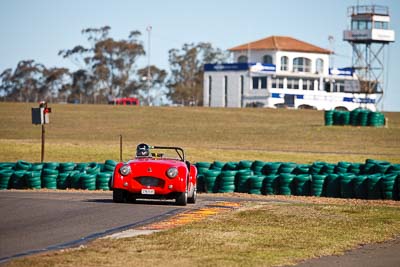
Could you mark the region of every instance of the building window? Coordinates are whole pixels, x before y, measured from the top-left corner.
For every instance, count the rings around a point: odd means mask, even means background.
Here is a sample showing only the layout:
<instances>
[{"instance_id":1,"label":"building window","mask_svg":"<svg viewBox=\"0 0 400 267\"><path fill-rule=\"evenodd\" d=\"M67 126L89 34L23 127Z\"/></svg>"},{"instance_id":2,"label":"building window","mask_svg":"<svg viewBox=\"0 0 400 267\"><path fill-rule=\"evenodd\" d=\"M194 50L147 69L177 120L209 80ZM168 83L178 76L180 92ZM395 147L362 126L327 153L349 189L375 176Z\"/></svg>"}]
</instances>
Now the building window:
<instances>
[{"instance_id":1,"label":"building window","mask_svg":"<svg viewBox=\"0 0 400 267\"><path fill-rule=\"evenodd\" d=\"M261 89L267 89L267 77L260 77L261 83Z\"/></svg>"},{"instance_id":2,"label":"building window","mask_svg":"<svg viewBox=\"0 0 400 267\"><path fill-rule=\"evenodd\" d=\"M268 55L264 55L263 58L263 64L273 64L273 61L272 56Z\"/></svg>"},{"instance_id":3,"label":"building window","mask_svg":"<svg viewBox=\"0 0 400 267\"><path fill-rule=\"evenodd\" d=\"M325 82L324 86L324 90L327 92L331 92L331 82Z\"/></svg>"},{"instance_id":4,"label":"building window","mask_svg":"<svg viewBox=\"0 0 400 267\"><path fill-rule=\"evenodd\" d=\"M284 71L288 71L289 67L288 66L288 61L289 63L288 57L284 56L282 57L281 58L281 70Z\"/></svg>"},{"instance_id":5,"label":"building window","mask_svg":"<svg viewBox=\"0 0 400 267\"><path fill-rule=\"evenodd\" d=\"M279 88L282 89L283 87L283 79L276 78L272 78L271 85L272 88L275 89Z\"/></svg>"},{"instance_id":6,"label":"building window","mask_svg":"<svg viewBox=\"0 0 400 267\"><path fill-rule=\"evenodd\" d=\"M229 106L228 105L228 77L226 76L224 76L224 80L225 92L225 107Z\"/></svg>"},{"instance_id":7,"label":"building window","mask_svg":"<svg viewBox=\"0 0 400 267\"><path fill-rule=\"evenodd\" d=\"M211 106L211 101L212 85L212 76L207 77L209 78L208 81L209 79L208 83L209 87L208 90L209 92L208 99L209 103L208 101L210 108Z\"/></svg>"},{"instance_id":8,"label":"building window","mask_svg":"<svg viewBox=\"0 0 400 267\"><path fill-rule=\"evenodd\" d=\"M320 74L323 73L324 63L325 62L321 59L319 57L316 61L316 73Z\"/></svg>"},{"instance_id":9,"label":"building window","mask_svg":"<svg viewBox=\"0 0 400 267\"><path fill-rule=\"evenodd\" d=\"M314 90L314 81L310 80L303 80L303 84L302 86L303 90Z\"/></svg>"},{"instance_id":10,"label":"building window","mask_svg":"<svg viewBox=\"0 0 400 267\"><path fill-rule=\"evenodd\" d=\"M336 84L337 92L344 92L344 82L337 82Z\"/></svg>"},{"instance_id":11,"label":"building window","mask_svg":"<svg viewBox=\"0 0 400 267\"><path fill-rule=\"evenodd\" d=\"M287 81L287 89L299 89L299 81L298 79L288 78Z\"/></svg>"},{"instance_id":12,"label":"building window","mask_svg":"<svg viewBox=\"0 0 400 267\"><path fill-rule=\"evenodd\" d=\"M278 84L278 88L281 89L285 88L284 87L284 83L283 79L277 79Z\"/></svg>"},{"instance_id":13,"label":"building window","mask_svg":"<svg viewBox=\"0 0 400 267\"><path fill-rule=\"evenodd\" d=\"M388 22L376 21L374 23L374 28L377 29L388 29Z\"/></svg>"},{"instance_id":14,"label":"building window","mask_svg":"<svg viewBox=\"0 0 400 267\"><path fill-rule=\"evenodd\" d=\"M296 72L310 72L311 70L311 60L307 58L302 57L298 57L293 59L293 71Z\"/></svg>"},{"instance_id":15,"label":"building window","mask_svg":"<svg viewBox=\"0 0 400 267\"><path fill-rule=\"evenodd\" d=\"M248 57L244 55L242 55L238 57L238 63L247 63L248 61Z\"/></svg>"},{"instance_id":16,"label":"building window","mask_svg":"<svg viewBox=\"0 0 400 267\"><path fill-rule=\"evenodd\" d=\"M259 88L259 78L257 77L252 77L252 89L255 90Z\"/></svg>"},{"instance_id":17,"label":"building window","mask_svg":"<svg viewBox=\"0 0 400 267\"><path fill-rule=\"evenodd\" d=\"M262 89L267 89L267 77L252 77L252 88L253 90Z\"/></svg>"}]
</instances>

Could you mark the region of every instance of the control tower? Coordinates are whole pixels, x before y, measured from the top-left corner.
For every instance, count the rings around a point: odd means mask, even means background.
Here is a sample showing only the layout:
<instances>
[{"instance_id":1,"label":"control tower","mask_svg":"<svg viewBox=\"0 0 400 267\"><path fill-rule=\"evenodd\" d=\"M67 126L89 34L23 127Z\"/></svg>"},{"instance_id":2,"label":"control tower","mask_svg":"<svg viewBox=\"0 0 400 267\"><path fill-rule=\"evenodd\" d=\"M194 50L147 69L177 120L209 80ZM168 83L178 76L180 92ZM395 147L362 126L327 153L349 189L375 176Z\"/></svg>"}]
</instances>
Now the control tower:
<instances>
[{"instance_id":1,"label":"control tower","mask_svg":"<svg viewBox=\"0 0 400 267\"><path fill-rule=\"evenodd\" d=\"M382 99L384 86L385 47L390 43L395 41L395 32L389 28L390 21L389 8L385 6L372 5L366 6L357 6L348 7L348 15L351 19L350 29L343 32L343 39L351 44L353 50L352 61L352 66L359 80L359 86L354 86L350 89L355 93L376 94L380 95L376 104Z\"/></svg>"}]
</instances>

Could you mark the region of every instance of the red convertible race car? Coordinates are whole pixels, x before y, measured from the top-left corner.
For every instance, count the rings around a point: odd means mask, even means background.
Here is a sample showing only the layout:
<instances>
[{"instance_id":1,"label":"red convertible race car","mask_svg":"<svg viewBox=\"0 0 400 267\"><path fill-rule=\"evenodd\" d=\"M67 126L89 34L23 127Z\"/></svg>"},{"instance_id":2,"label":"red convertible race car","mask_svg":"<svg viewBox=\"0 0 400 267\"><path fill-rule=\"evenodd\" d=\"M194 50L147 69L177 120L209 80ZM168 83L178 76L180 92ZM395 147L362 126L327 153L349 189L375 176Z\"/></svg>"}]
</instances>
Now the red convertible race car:
<instances>
[{"instance_id":1,"label":"red convertible race car","mask_svg":"<svg viewBox=\"0 0 400 267\"><path fill-rule=\"evenodd\" d=\"M110 183L113 193L113 201L118 203L140 199L176 199L176 204L184 206L188 203L195 203L197 194L196 183L197 171L196 167L185 160L185 154L183 148L175 147L149 146L146 144L137 145L136 158L127 162L122 162L116 165L113 176ZM173 153L173 156L167 155L163 152Z\"/></svg>"}]
</instances>

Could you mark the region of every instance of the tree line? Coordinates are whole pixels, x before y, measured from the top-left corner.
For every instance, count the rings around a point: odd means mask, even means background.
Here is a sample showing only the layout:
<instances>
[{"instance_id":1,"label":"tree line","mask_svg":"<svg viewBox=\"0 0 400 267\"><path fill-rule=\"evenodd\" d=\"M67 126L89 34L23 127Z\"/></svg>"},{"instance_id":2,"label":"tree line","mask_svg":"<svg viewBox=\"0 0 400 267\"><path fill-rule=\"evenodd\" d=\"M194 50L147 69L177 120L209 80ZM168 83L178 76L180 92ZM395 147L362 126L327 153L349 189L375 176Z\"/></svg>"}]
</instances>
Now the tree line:
<instances>
[{"instance_id":1,"label":"tree line","mask_svg":"<svg viewBox=\"0 0 400 267\"><path fill-rule=\"evenodd\" d=\"M88 40L88 46L78 45L70 49L59 50L58 56L71 60L77 67L76 71L61 67L48 68L44 65L33 60L20 60L15 69L9 68L0 73L0 98L4 101L29 102L37 102L43 100L50 102L87 103L106 103L115 98L122 97L136 96L144 103L151 104L158 99L163 98L173 103L183 105L202 105L203 84L203 64L212 63L224 62L227 58L227 54L220 49L214 47L209 43L202 42L198 43L183 44L181 48L169 50L170 73L153 65L137 68L137 62L140 57L146 56L146 52L140 39L141 31L131 31L126 39L116 40L110 36L111 27L105 26L100 28L91 28L83 29L82 33Z\"/></svg>"}]
</instances>

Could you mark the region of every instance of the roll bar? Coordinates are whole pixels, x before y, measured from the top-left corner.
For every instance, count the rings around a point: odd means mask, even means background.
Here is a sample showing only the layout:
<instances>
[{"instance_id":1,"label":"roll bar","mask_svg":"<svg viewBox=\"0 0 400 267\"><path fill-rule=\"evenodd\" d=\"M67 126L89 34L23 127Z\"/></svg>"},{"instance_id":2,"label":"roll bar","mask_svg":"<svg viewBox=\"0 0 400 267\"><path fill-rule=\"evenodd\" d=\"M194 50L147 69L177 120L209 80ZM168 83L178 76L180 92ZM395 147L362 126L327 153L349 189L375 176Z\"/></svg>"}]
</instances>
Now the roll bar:
<instances>
[{"instance_id":1,"label":"roll bar","mask_svg":"<svg viewBox=\"0 0 400 267\"><path fill-rule=\"evenodd\" d=\"M179 157L181 161L185 162L185 154L183 149L179 147L175 147L161 146L149 146L151 150L152 149L164 149L175 150Z\"/></svg>"}]
</instances>

